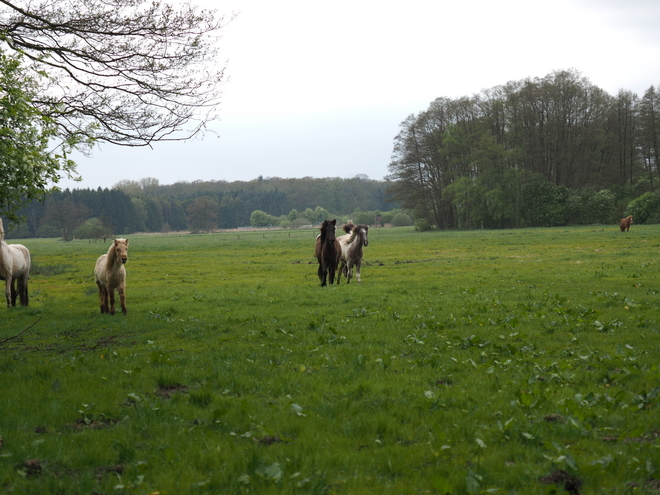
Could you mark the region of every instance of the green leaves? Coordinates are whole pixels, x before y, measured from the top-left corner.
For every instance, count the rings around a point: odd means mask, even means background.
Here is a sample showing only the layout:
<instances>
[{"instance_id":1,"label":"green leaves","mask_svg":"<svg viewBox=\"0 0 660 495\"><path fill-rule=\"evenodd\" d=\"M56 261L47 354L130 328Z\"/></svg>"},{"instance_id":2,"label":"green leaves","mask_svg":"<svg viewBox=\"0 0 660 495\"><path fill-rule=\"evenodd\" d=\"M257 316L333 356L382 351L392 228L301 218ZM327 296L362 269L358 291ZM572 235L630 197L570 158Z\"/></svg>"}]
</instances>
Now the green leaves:
<instances>
[{"instance_id":1,"label":"green leaves","mask_svg":"<svg viewBox=\"0 0 660 495\"><path fill-rule=\"evenodd\" d=\"M43 200L46 194L51 191L62 176L75 176L75 164L67 157L73 148L81 144L74 138L63 142L60 148L53 151L52 142L58 135L57 124L33 101L37 98L39 81L22 66L22 57L9 57L0 49L0 130L0 208L0 212L12 222L18 222L16 211L22 205L35 199Z\"/></svg>"}]
</instances>

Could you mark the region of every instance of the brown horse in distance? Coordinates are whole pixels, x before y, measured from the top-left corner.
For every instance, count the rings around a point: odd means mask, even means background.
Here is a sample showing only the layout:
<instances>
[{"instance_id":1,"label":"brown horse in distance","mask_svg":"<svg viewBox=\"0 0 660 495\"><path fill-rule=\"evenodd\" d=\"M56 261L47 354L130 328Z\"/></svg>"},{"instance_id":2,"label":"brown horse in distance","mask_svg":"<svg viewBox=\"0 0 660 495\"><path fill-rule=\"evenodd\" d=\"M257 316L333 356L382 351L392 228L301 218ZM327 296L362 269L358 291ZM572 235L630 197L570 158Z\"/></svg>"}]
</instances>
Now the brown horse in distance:
<instances>
[{"instance_id":1,"label":"brown horse in distance","mask_svg":"<svg viewBox=\"0 0 660 495\"><path fill-rule=\"evenodd\" d=\"M318 275L321 282L321 286L326 286L329 278L329 283L334 285L335 274L341 253L341 247L336 237L336 219L330 220L325 219L320 228L321 233L316 237L315 251L315 255L319 262Z\"/></svg>"},{"instance_id":2,"label":"brown horse in distance","mask_svg":"<svg viewBox=\"0 0 660 495\"><path fill-rule=\"evenodd\" d=\"M620 226L621 232L628 231L629 231L630 226L633 222L633 216L631 215L627 217L620 220Z\"/></svg>"}]
</instances>

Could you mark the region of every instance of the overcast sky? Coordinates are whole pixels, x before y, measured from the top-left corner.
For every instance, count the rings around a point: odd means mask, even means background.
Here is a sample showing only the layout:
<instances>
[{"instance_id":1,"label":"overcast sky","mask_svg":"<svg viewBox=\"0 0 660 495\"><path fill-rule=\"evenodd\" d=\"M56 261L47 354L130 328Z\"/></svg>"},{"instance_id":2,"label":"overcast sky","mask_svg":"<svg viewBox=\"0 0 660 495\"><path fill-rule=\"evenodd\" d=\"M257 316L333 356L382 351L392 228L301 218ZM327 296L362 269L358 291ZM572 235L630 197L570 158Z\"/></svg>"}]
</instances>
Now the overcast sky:
<instances>
[{"instance_id":1,"label":"overcast sky","mask_svg":"<svg viewBox=\"0 0 660 495\"><path fill-rule=\"evenodd\" d=\"M153 149L123 148L104 144L89 157L75 156L83 182L63 181L60 186L82 188L111 187L119 181L154 177L162 184L200 180L251 180L260 177L353 177L361 173L378 180L387 175L394 139L407 115L425 110L434 98L469 96L510 81L544 76L556 70L575 69L594 84L613 95L623 88L641 95L651 85L660 85L660 3L656 0L498 0L428 1L336 0L330 3L305 0L190 0L194 3L206 4L224 14L239 13L222 31L221 58L228 66L221 111L222 117L203 138L188 142L155 144Z\"/></svg>"}]
</instances>

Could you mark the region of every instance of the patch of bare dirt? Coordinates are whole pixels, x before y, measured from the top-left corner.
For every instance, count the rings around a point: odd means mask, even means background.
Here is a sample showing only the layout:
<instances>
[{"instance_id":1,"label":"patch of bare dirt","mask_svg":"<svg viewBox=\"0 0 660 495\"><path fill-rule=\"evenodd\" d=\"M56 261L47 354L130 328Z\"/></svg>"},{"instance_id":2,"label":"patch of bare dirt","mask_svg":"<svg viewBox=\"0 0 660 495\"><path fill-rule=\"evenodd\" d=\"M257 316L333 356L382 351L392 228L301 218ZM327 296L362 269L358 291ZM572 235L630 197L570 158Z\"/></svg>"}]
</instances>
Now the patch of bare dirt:
<instances>
[{"instance_id":1,"label":"patch of bare dirt","mask_svg":"<svg viewBox=\"0 0 660 495\"><path fill-rule=\"evenodd\" d=\"M120 421L115 419L109 418L102 418L91 420L86 420L82 418L78 418L75 423L68 423L67 427L72 430L96 429L100 429L109 428L113 426Z\"/></svg>"},{"instance_id":2,"label":"patch of bare dirt","mask_svg":"<svg viewBox=\"0 0 660 495\"><path fill-rule=\"evenodd\" d=\"M174 384L176 385L157 387L155 394L163 398L169 399L173 395L176 393L180 393L183 394L188 393L188 387L184 385L178 384Z\"/></svg>"},{"instance_id":3,"label":"patch of bare dirt","mask_svg":"<svg viewBox=\"0 0 660 495\"><path fill-rule=\"evenodd\" d=\"M100 467L95 470L95 475L97 479L101 479L108 474L116 474L120 475L124 473L124 469L122 465L116 465L114 466L104 467Z\"/></svg>"},{"instance_id":4,"label":"patch of bare dirt","mask_svg":"<svg viewBox=\"0 0 660 495\"><path fill-rule=\"evenodd\" d=\"M624 443L649 443L657 441L660 437L660 431L655 430L650 433L639 437L632 437L624 439Z\"/></svg>"},{"instance_id":5,"label":"patch of bare dirt","mask_svg":"<svg viewBox=\"0 0 660 495\"><path fill-rule=\"evenodd\" d=\"M271 445L276 443L280 443L285 442L279 436L275 436L267 435L262 438L258 439L256 439L260 444L265 445Z\"/></svg>"},{"instance_id":6,"label":"patch of bare dirt","mask_svg":"<svg viewBox=\"0 0 660 495\"><path fill-rule=\"evenodd\" d=\"M35 477L40 475L42 471L42 467L40 461L36 459L29 459L23 462L23 467L25 472L28 477Z\"/></svg>"},{"instance_id":7,"label":"patch of bare dirt","mask_svg":"<svg viewBox=\"0 0 660 495\"><path fill-rule=\"evenodd\" d=\"M563 489L571 495L580 495L580 489L583 483L581 479L576 476L571 475L563 470L557 470L549 475L538 478L541 483L549 485L553 484L559 487L563 487Z\"/></svg>"},{"instance_id":8,"label":"patch of bare dirt","mask_svg":"<svg viewBox=\"0 0 660 495\"><path fill-rule=\"evenodd\" d=\"M549 422L559 422L564 423L567 421L565 417L559 414L551 414L544 417L544 421Z\"/></svg>"}]
</instances>

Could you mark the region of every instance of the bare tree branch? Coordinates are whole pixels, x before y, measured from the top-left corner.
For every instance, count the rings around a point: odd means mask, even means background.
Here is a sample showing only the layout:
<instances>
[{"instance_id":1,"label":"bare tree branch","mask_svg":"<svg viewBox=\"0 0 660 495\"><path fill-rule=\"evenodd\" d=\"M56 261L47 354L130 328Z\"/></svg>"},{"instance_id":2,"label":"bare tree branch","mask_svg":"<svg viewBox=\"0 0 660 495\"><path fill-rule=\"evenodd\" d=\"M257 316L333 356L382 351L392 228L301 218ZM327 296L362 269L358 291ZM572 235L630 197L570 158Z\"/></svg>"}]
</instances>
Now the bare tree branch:
<instances>
[{"instance_id":1,"label":"bare tree branch","mask_svg":"<svg viewBox=\"0 0 660 495\"><path fill-rule=\"evenodd\" d=\"M167 3L141 0L44 0L40 2L0 0L0 38L7 46L30 60L34 68L48 75L49 84L33 103L58 124L62 136L104 141L125 146L147 146L156 141L189 139L202 131L208 122L217 119L225 64L217 65L219 31L226 21L214 11L202 10L188 3L176 9Z\"/></svg>"}]
</instances>

